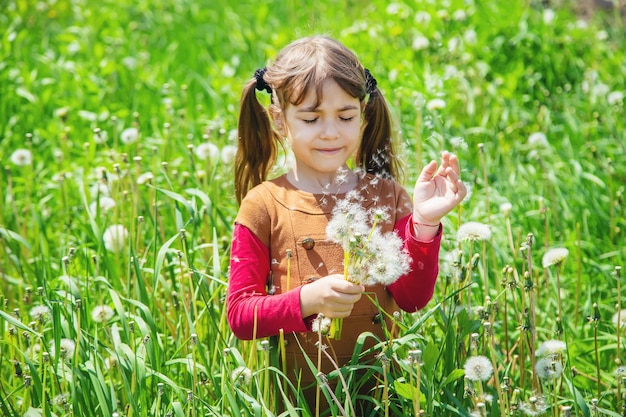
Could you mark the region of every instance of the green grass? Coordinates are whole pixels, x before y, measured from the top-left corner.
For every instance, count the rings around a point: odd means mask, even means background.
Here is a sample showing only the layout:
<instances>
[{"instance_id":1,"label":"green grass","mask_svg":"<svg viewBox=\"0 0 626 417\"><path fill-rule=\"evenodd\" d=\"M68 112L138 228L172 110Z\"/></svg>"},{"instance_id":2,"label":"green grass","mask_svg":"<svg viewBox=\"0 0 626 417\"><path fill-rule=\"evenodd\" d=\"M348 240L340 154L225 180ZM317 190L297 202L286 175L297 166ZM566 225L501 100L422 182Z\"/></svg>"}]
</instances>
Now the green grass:
<instances>
[{"instance_id":1,"label":"green grass","mask_svg":"<svg viewBox=\"0 0 626 417\"><path fill-rule=\"evenodd\" d=\"M550 23L538 2L398 1L254 1L7 1L0 8L0 266L0 414L10 416L122 416L256 416L277 414L275 404L284 395L292 397L284 413L299 416L296 388L285 382L276 350L265 351L255 342L238 342L227 327L224 308L231 227L236 210L228 150L235 142L239 94L244 83L292 38L315 33L328 33L354 50L373 73L393 108L403 146L408 190L423 165L445 148L458 153L471 196L444 220L441 272L434 299L423 312L399 316L399 337L378 347L391 361L367 367L356 358L352 367L341 370L354 396L361 382L351 371L357 369L382 386L372 397L379 414L414 416L419 385L421 408L428 416L532 415L532 397L545 401L545 416L621 416L624 412L626 385L624 330L613 323L624 293L626 149L624 103L626 68L624 25L617 14L599 14L583 24L567 6L557 9ZM535 352L545 340L564 340L568 349L552 359L565 370L556 380L537 378ZM475 383L463 377L467 357L485 355L497 368L490 380ZM459 225L472 221L491 226L492 236L486 241L456 241ZM129 233L120 252L107 251L103 235L110 225L123 225ZM566 247L570 253L561 265L543 268L542 257L549 249ZM224 157L202 159L194 152L207 141L224 151ZM18 148L32 152L32 163L18 166L10 158ZM92 311L103 304L113 309L113 316L102 322L92 318ZM90 206L108 195L116 202L113 208L92 211ZM137 127L139 140L129 144L122 140L124 130ZM250 378L233 378L232 372L242 366L251 370ZM546 135L546 144L528 140L537 131ZM499 209L504 202L512 204L510 215ZM432 99L443 99L445 107L433 107ZM42 316L32 315L40 305L46 309ZM429 45L417 47L422 36Z\"/></svg>"}]
</instances>

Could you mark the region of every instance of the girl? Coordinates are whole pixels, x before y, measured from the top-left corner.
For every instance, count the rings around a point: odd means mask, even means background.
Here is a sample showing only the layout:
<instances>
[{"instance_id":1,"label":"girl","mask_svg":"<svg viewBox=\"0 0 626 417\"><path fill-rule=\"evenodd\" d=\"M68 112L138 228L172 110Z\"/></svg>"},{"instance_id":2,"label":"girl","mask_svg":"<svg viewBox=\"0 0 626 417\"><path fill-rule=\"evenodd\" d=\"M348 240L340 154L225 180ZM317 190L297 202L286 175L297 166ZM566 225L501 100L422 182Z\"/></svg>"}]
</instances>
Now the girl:
<instances>
[{"instance_id":1,"label":"girl","mask_svg":"<svg viewBox=\"0 0 626 417\"><path fill-rule=\"evenodd\" d=\"M235 186L240 209L235 221L232 245L228 294L228 321L235 335L241 339L263 338L285 332L288 375L303 386L316 382L303 357L316 358L318 334L311 332L314 319L321 313L326 318L343 318L343 333L340 340L326 340L337 366L346 365L352 356L356 337L363 332L370 332L381 340L386 338L380 316L388 317L400 308L411 313L425 306L432 296L438 271L438 257L442 228L439 220L464 199L467 190L459 177L459 163L454 155L444 152L440 164L433 160L423 169L415 185L412 202L404 188L396 180L401 169L392 141L392 124L387 104L373 77L352 52L338 42L325 36L315 36L294 41L279 53L273 65L258 71L244 88L240 109L238 150L236 155ZM382 231L398 233L411 259L411 270L390 285L366 287L343 278L343 247L326 239L326 228L335 205L348 197L367 210L382 209L388 218L380 224ZM293 167L288 173L268 181L267 176L277 160L278 144L290 146L294 159ZM271 94L271 103L267 109L258 102L255 89ZM334 368L329 360L320 370L326 374Z\"/></svg>"}]
</instances>

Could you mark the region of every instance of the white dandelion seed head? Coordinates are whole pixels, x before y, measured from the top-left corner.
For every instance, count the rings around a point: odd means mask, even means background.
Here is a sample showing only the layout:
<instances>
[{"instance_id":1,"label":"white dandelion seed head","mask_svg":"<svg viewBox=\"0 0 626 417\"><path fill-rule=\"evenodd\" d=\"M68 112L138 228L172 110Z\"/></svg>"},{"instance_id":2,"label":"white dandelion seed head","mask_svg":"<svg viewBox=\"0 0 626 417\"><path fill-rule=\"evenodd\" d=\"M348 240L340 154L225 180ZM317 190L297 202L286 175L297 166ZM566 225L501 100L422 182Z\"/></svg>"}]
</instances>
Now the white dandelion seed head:
<instances>
[{"instance_id":1,"label":"white dandelion seed head","mask_svg":"<svg viewBox=\"0 0 626 417\"><path fill-rule=\"evenodd\" d=\"M508 216L511 214L513 206L512 205L510 202L505 202L500 205L499 208L500 211L503 215Z\"/></svg>"},{"instance_id":2,"label":"white dandelion seed head","mask_svg":"<svg viewBox=\"0 0 626 417\"><path fill-rule=\"evenodd\" d=\"M123 143L128 144L129 144L133 143L137 141L139 137L139 131L138 129L134 127L129 127L131 128L124 129L120 135L120 139Z\"/></svg>"},{"instance_id":3,"label":"white dandelion seed head","mask_svg":"<svg viewBox=\"0 0 626 417\"><path fill-rule=\"evenodd\" d=\"M467 222L460 226L457 232L457 241L474 241L489 240L491 237L491 230L489 226L485 224L477 222Z\"/></svg>"},{"instance_id":4,"label":"white dandelion seed head","mask_svg":"<svg viewBox=\"0 0 626 417\"><path fill-rule=\"evenodd\" d=\"M535 365L535 370L539 378L547 380L553 380L559 378L563 371L563 365L558 361L556 361L549 357L545 357L538 360Z\"/></svg>"},{"instance_id":5,"label":"white dandelion seed head","mask_svg":"<svg viewBox=\"0 0 626 417\"><path fill-rule=\"evenodd\" d=\"M493 367L491 362L488 358L484 356L479 355L470 357L466 360L464 366L465 376L472 381L486 381L492 376L493 372Z\"/></svg>"},{"instance_id":6,"label":"white dandelion seed head","mask_svg":"<svg viewBox=\"0 0 626 417\"><path fill-rule=\"evenodd\" d=\"M237 147L233 145L225 145L222 149L220 154L221 158L221 161L225 164L229 164L233 162L235 158L237 150Z\"/></svg>"},{"instance_id":7,"label":"white dandelion seed head","mask_svg":"<svg viewBox=\"0 0 626 417\"><path fill-rule=\"evenodd\" d=\"M103 182L99 181L98 181L91 186L90 191L91 196L93 199L97 199L98 197L102 198L102 196L110 196L110 189L108 185Z\"/></svg>"},{"instance_id":8,"label":"white dandelion seed head","mask_svg":"<svg viewBox=\"0 0 626 417\"><path fill-rule=\"evenodd\" d=\"M195 147L194 151L197 157L201 160L208 160L212 162L216 162L220 156L220 151L218 147L214 144L209 142L204 142L196 147Z\"/></svg>"},{"instance_id":9,"label":"white dandelion seed head","mask_svg":"<svg viewBox=\"0 0 626 417\"><path fill-rule=\"evenodd\" d=\"M543 11L543 16L542 16L544 24L548 25L552 24L556 16L556 14L554 10L549 8L545 8Z\"/></svg>"},{"instance_id":10,"label":"white dandelion seed head","mask_svg":"<svg viewBox=\"0 0 626 417\"><path fill-rule=\"evenodd\" d=\"M427 110L431 111L444 109L446 107L446 103L443 99L439 98L435 98L430 100L426 103L426 106Z\"/></svg>"},{"instance_id":11,"label":"white dandelion seed head","mask_svg":"<svg viewBox=\"0 0 626 417\"><path fill-rule=\"evenodd\" d=\"M246 385L250 383L252 379L252 373L250 369L244 366L238 366L231 374L231 380L236 384Z\"/></svg>"},{"instance_id":12,"label":"white dandelion seed head","mask_svg":"<svg viewBox=\"0 0 626 417\"><path fill-rule=\"evenodd\" d=\"M429 39L426 37L422 35L416 35L413 39L412 44L412 48L417 51L427 49L430 45Z\"/></svg>"},{"instance_id":13,"label":"white dandelion seed head","mask_svg":"<svg viewBox=\"0 0 626 417\"><path fill-rule=\"evenodd\" d=\"M610 88L607 84L600 82L598 82L598 83L594 85L592 89L592 93L596 96L601 97L608 96L609 92L610 92Z\"/></svg>"},{"instance_id":14,"label":"white dandelion seed head","mask_svg":"<svg viewBox=\"0 0 626 417\"><path fill-rule=\"evenodd\" d=\"M92 320L99 323L104 322L108 322L114 315L114 310L107 305L101 305L94 307L91 313Z\"/></svg>"},{"instance_id":15,"label":"white dandelion seed head","mask_svg":"<svg viewBox=\"0 0 626 417\"><path fill-rule=\"evenodd\" d=\"M116 253L120 252L125 248L128 237L128 231L123 225L117 224L116 225L112 225L107 228L103 235L103 239L105 247L108 251Z\"/></svg>"},{"instance_id":16,"label":"white dandelion seed head","mask_svg":"<svg viewBox=\"0 0 626 417\"><path fill-rule=\"evenodd\" d=\"M50 313L50 308L44 305L38 305L33 307L29 310L29 314L31 318L40 322L43 322L49 317Z\"/></svg>"},{"instance_id":17,"label":"white dandelion seed head","mask_svg":"<svg viewBox=\"0 0 626 417\"><path fill-rule=\"evenodd\" d=\"M93 215L97 214L98 206L101 214L106 213L115 208L116 204L115 200L108 196L100 196L98 200L95 201L90 204L89 210Z\"/></svg>"},{"instance_id":18,"label":"white dandelion seed head","mask_svg":"<svg viewBox=\"0 0 626 417\"><path fill-rule=\"evenodd\" d=\"M533 132L528 138L528 145L529 145L536 148L539 147L545 147L549 146L549 144L546 135L542 132Z\"/></svg>"},{"instance_id":19,"label":"white dandelion seed head","mask_svg":"<svg viewBox=\"0 0 626 417\"><path fill-rule=\"evenodd\" d=\"M612 318L613 323L618 329L622 328L626 328L626 309L622 309L614 314Z\"/></svg>"},{"instance_id":20,"label":"white dandelion seed head","mask_svg":"<svg viewBox=\"0 0 626 417\"><path fill-rule=\"evenodd\" d=\"M623 104L624 98L624 93L621 91L613 91L607 94L607 101L609 105L613 106L615 105L620 106Z\"/></svg>"},{"instance_id":21,"label":"white dandelion seed head","mask_svg":"<svg viewBox=\"0 0 626 417\"><path fill-rule=\"evenodd\" d=\"M312 330L314 333L318 333L318 332L324 335L328 334L332 321L331 319L322 315L317 315L319 316L315 318L312 323Z\"/></svg>"},{"instance_id":22,"label":"white dandelion seed head","mask_svg":"<svg viewBox=\"0 0 626 417\"><path fill-rule=\"evenodd\" d=\"M450 145L454 148L464 150L468 149L468 145L466 141L465 141L463 137L455 136L456 137L452 137L449 139Z\"/></svg>"},{"instance_id":23,"label":"white dandelion seed head","mask_svg":"<svg viewBox=\"0 0 626 417\"><path fill-rule=\"evenodd\" d=\"M94 133L93 138L94 142L97 144L102 144L106 143L108 139L108 135L107 131L101 130L96 133Z\"/></svg>"},{"instance_id":24,"label":"white dandelion seed head","mask_svg":"<svg viewBox=\"0 0 626 417\"><path fill-rule=\"evenodd\" d=\"M559 355L563 354L566 350L566 343L562 341L558 340L547 340L542 343L539 347L536 352L536 357L545 357L555 355Z\"/></svg>"},{"instance_id":25,"label":"white dandelion seed head","mask_svg":"<svg viewBox=\"0 0 626 417\"><path fill-rule=\"evenodd\" d=\"M566 258L569 253L568 249L564 248L552 248L545 253L542 258L542 266L545 268L552 266L560 265Z\"/></svg>"},{"instance_id":26,"label":"white dandelion seed head","mask_svg":"<svg viewBox=\"0 0 626 417\"><path fill-rule=\"evenodd\" d=\"M536 416L540 416L546 413L548 409L548 407L543 397L538 397L534 396L530 397L528 402L521 402L517 408L525 415L532 417Z\"/></svg>"},{"instance_id":27,"label":"white dandelion seed head","mask_svg":"<svg viewBox=\"0 0 626 417\"><path fill-rule=\"evenodd\" d=\"M59 346L59 358L66 360L70 360L73 356L75 349L75 343L73 340L66 338L61 338ZM56 352L55 342L53 340L49 351L51 356L55 358L57 357Z\"/></svg>"},{"instance_id":28,"label":"white dandelion seed head","mask_svg":"<svg viewBox=\"0 0 626 417\"><path fill-rule=\"evenodd\" d=\"M31 165L32 161L32 154L30 150L20 148L22 149L17 149L12 153L10 157L10 161L15 165L20 166L24 166Z\"/></svg>"},{"instance_id":29,"label":"white dandelion seed head","mask_svg":"<svg viewBox=\"0 0 626 417\"><path fill-rule=\"evenodd\" d=\"M137 181L136 179L137 184L142 185L152 181L154 178L154 176L152 172L145 172L138 176Z\"/></svg>"}]
</instances>

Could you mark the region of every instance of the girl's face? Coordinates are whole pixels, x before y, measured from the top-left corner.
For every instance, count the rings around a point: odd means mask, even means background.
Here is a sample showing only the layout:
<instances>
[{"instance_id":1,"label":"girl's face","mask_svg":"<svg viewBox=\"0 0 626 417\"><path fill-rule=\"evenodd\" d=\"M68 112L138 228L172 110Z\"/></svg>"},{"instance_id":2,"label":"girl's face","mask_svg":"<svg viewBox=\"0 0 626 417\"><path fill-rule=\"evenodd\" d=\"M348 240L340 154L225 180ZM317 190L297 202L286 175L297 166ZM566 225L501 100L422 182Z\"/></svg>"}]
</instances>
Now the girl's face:
<instances>
[{"instance_id":1,"label":"girl's face","mask_svg":"<svg viewBox=\"0 0 626 417\"><path fill-rule=\"evenodd\" d=\"M299 177L303 177L323 179L335 175L339 168L345 167L347 160L354 154L358 147L361 139L362 113L362 104L358 98L353 97L344 91L334 80L330 79L324 82L323 89L323 100L316 106L316 97L314 91L309 93L300 105L287 105L284 111L274 114L274 121L280 132L286 136L295 157L297 173Z\"/></svg>"}]
</instances>

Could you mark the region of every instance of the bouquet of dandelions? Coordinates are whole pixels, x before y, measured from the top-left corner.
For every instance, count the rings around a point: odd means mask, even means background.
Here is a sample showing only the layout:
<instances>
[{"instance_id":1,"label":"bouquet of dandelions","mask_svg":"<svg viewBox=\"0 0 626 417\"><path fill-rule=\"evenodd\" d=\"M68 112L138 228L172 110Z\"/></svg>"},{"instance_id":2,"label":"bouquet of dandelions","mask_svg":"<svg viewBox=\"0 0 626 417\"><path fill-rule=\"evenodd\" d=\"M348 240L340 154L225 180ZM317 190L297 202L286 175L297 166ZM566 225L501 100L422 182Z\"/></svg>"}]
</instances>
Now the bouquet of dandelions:
<instances>
[{"instance_id":1,"label":"bouquet of dandelions","mask_svg":"<svg viewBox=\"0 0 626 417\"><path fill-rule=\"evenodd\" d=\"M338 201L326 229L327 238L341 245L343 249L344 279L354 283L370 286L378 284L385 285L390 285L410 270L411 257L404 247L402 239L394 232L383 233L380 228L380 223L388 220L388 214L385 209L377 208L367 212L358 201L347 199ZM332 338L339 339L341 335L342 319L333 319L329 333Z\"/></svg>"}]
</instances>

